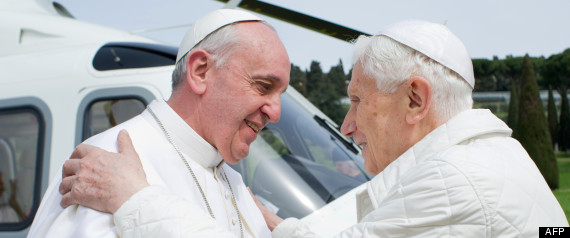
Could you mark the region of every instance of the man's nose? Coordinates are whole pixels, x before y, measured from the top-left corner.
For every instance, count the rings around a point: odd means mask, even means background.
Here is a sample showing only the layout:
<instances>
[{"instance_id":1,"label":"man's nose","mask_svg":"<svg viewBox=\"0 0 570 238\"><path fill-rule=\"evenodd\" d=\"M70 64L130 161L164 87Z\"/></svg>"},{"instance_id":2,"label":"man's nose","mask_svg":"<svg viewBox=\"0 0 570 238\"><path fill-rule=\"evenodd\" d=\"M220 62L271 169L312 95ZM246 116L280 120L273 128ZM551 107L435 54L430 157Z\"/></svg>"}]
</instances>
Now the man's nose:
<instances>
[{"instance_id":1,"label":"man's nose","mask_svg":"<svg viewBox=\"0 0 570 238\"><path fill-rule=\"evenodd\" d=\"M263 105L261 109L263 113L267 115L269 118L269 122L271 122L275 123L279 121L281 112L281 95L275 95L270 98L267 103Z\"/></svg>"},{"instance_id":2,"label":"man's nose","mask_svg":"<svg viewBox=\"0 0 570 238\"><path fill-rule=\"evenodd\" d=\"M354 118L350 110L349 111L346 115L340 129L342 134L347 137L352 137L352 136L356 129L356 124L354 120Z\"/></svg>"}]
</instances>

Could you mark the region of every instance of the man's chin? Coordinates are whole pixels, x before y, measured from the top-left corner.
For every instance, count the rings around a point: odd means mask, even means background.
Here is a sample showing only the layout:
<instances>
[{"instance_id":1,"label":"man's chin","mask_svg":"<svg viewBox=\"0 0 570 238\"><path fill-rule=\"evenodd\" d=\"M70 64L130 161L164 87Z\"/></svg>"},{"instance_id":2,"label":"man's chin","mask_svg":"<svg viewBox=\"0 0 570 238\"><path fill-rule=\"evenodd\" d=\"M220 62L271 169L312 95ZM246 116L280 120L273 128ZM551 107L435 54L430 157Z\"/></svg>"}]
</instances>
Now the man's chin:
<instances>
[{"instance_id":1,"label":"man's chin","mask_svg":"<svg viewBox=\"0 0 570 238\"><path fill-rule=\"evenodd\" d=\"M245 150L241 150L235 153L233 153L229 156L226 157L226 156L223 157L225 162L232 165L239 163L242 159L246 158L249 152L249 147Z\"/></svg>"},{"instance_id":2,"label":"man's chin","mask_svg":"<svg viewBox=\"0 0 570 238\"><path fill-rule=\"evenodd\" d=\"M240 162L242 160L240 159L224 159L225 162L229 164L234 165Z\"/></svg>"},{"instance_id":3,"label":"man's chin","mask_svg":"<svg viewBox=\"0 0 570 238\"><path fill-rule=\"evenodd\" d=\"M370 159L365 158L364 165L364 167L367 173L373 176L375 176L379 173L382 171L378 171L378 168L375 168L377 167L373 165L375 164L368 160Z\"/></svg>"}]
</instances>

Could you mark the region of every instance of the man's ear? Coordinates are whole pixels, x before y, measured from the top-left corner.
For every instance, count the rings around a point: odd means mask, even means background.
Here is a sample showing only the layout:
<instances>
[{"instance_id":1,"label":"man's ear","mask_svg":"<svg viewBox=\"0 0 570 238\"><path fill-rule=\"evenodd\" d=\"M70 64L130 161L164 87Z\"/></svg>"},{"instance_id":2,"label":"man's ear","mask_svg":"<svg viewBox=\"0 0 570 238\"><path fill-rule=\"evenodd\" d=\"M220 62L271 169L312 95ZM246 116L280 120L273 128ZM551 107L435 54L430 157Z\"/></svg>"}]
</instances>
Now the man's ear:
<instances>
[{"instance_id":1,"label":"man's ear","mask_svg":"<svg viewBox=\"0 0 570 238\"><path fill-rule=\"evenodd\" d=\"M188 53L186 65L187 70L186 73L187 82L193 92L197 94L203 94L206 90L207 86L206 82L206 78L208 70L212 67L211 55L207 52L203 50L197 49L199 50L194 50Z\"/></svg>"},{"instance_id":2,"label":"man's ear","mask_svg":"<svg viewBox=\"0 0 570 238\"><path fill-rule=\"evenodd\" d=\"M406 119L407 123L411 124L415 124L419 122L424 118L425 118L431 109L432 105L432 85L428 80L423 77L417 76L412 76L407 82L408 86L407 90L407 94L409 101L408 110L406 115Z\"/></svg>"}]
</instances>

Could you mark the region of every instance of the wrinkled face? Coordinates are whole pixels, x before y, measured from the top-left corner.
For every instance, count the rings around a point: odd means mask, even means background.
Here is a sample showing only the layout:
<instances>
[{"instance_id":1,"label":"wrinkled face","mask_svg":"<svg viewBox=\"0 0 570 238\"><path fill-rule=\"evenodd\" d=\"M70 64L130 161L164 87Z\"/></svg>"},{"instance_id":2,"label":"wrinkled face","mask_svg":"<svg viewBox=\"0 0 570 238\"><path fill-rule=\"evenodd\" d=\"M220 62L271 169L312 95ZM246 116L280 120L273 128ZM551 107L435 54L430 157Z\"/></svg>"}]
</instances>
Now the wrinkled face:
<instances>
[{"instance_id":1,"label":"wrinkled face","mask_svg":"<svg viewBox=\"0 0 570 238\"><path fill-rule=\"evenodd\" d=\"M341 132L346 136L352 136L355 142L362 147L362 154L365 160L365 170L371 174L375 175L382 171L385 167L405 151L406 146L404 129L404 111L407 101L403 99L405 92L402 84L394 94L382 94L378 90L374 79L363 74L363 69L360 63L356 63L354 67L351 81L348 87L348 95L351 102L350 108L341 127Z\"/></svg>"},{"instance_id":2,"label":"wrinkled face","mask_svg":"<svg viewBox=\"0 0 570 238\"><path fill-rule=\"evenodd\" d=\"M280 97L287 87L289 82L290 64L285 48L274 31L264 24L257 22L239 23L236 28L243 40L238 47L222 67L208 71L209 85L205 95L207 99L206 114L201 121L207 124L207 128L204 132L206 140L216 147L226 162L234 165L249 154L249 146L256 138L261 129L269 122L276 122L280 119L281 107Z\"/></svg>"}]
</instances>

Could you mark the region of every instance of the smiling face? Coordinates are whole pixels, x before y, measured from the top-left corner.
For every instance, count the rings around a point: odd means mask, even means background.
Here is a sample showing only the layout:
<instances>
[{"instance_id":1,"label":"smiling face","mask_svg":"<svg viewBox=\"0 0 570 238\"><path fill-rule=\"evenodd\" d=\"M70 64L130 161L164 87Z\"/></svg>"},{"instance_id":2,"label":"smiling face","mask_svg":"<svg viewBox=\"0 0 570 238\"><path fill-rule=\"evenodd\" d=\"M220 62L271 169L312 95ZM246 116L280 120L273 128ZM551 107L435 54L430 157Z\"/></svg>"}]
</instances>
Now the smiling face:
<instances>
[{"instance_id":1,"label":"smiling face","mask_svg":"<svg viewBox=\"0 0 570 238\"><path fill-rule=\"evenodd\" d=\"M351 81L348 87L348 93L351 103L350 108L345 118L340 131L347 136L352 136L356 143L362 147L362 154L365 160L365 170L371 174L376 175L409 148L409 141L406 139L409 132L405 124L405 110L408 103L409 105L405 91L405 84L400 85L395 92L391 94L382 94L378 90L374 79L363 74L363 69L361 63L356 63L354 67Z\"/></svg>"},{"instance_id":2,"label":"smiling face","mask_svg":"<svg viewBox=\"0 0 570 238\"><path fill-rule=\"evenodd\" d=\"M224 65L219 68L213 68L208 71L208 88L203 96L204 102L201 121L206 128L203 132L203 137L218 150L226 162L234 165L249 154L249 145L256 139L257 135L268 122L276 122L280 119L281 107L280 97L287 87L289 82L290 63L285 48L274 31L265 24L257 22L238 23L236 26L238 34L242 40Z\"/></svg>"}]
</instances>

